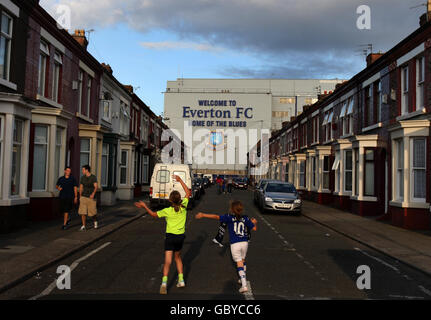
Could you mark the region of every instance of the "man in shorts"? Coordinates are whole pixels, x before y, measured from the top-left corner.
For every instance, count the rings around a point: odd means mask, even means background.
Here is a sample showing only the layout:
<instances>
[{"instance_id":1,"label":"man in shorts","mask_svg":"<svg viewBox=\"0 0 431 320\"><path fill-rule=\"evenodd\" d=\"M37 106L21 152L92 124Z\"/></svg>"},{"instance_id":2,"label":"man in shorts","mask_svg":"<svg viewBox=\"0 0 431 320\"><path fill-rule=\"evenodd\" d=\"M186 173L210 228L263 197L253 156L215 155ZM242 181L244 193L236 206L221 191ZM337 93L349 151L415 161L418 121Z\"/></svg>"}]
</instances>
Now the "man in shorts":
<instances>
[{"instance_id":1,"label":"man in shorts","mask_svg":"<svg viewBox=\"0 0 431 320\"><path fill-rule=\"evenodd\" d=\"M86 231L86 219L87 215L93 219L95 229L98 228L96 199L95 197L98 187L97 179L95 175L91 174L91 169L89 165L85 165L82 169L83 175L80 180L80 204L78 213L81 215L82 222L82 226L79 231Z\"/></svg>"},{"instance_id":2,"label":"man in shorts","mask_svg":"<svg viewBox=\"0 0 431 320\"><path fill-rule=\"evenodd\" d=\"M77 204L78 200L77 193L78 185L76 180L71 174L71 167L66 167L64 171L64 176L60 177L57 182L56 187L60 192L59 196L60 202L60 209L64 216L62 229L66 231L69 220L70 222L69 214L73 208L73 204Z\"/></svg>"}]
</instances>

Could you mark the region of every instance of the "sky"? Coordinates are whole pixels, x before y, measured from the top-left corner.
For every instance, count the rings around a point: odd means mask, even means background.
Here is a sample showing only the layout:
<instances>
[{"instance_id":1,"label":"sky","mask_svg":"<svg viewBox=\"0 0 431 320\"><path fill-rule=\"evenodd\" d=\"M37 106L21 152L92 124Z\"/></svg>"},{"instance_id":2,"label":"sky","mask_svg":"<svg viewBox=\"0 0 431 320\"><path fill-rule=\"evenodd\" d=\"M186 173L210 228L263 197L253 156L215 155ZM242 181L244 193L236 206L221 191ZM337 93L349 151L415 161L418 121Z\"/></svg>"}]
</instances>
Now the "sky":
<instances>
[{"instance_id":1,"label":"sky","mask_svg":"<svg viewBox=\"0 0 431 320\"><path fill-rule=\"evenodd\" d=\"M349 79L366 67L363 50L371 43L375 52L386 52L419 27L419 16L426 11L425 0L193 0L40 0L40 4L56 19L64 16L64 7L70 11L70 30L81 29L90 30L88 51L99 61L110 65L116 78L122 83L133 85L136 94L157 114L163 113L164 94L167 82L181 78L258 78L297 79ZM363 21L364 11L357 12L357 8L364 5L370 8L370 29L357 28L357 20Z\"/></svg>"}]
</instances>

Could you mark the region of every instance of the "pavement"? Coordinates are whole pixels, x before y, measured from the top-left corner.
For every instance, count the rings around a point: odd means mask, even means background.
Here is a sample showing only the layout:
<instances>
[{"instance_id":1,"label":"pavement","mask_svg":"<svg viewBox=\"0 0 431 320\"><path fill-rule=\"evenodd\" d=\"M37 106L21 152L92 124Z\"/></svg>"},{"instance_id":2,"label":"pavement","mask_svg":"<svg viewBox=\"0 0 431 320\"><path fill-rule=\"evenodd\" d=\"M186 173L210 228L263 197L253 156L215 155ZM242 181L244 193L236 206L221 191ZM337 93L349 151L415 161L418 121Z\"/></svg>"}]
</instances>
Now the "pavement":
<instances>
[{"instance_id":1,"label":"pavement","mask_svg":"<svg viewBox=\"0 0 431 320\"><path fill-rule=\"evenodd\" d=\"M303 217L298 217L275 214L262 214L252 205L251 191L235 191L233 196L243 201L247 212L259 220L259 231L252 236L251 265L250 276L253 283L253 291L256 299L347 298L427 298L431 297L431 280L431 231L422 233L401 229L373 219L366 218L308 201L304 202ZM13 234L0 235L0 293L4 293L4 298L30 297L39 293L56 277L56 263L71 265L84 254L98 248L103 243L109 245L86 262L74 274L74 289L68 293L55 291L51 298L132 298L160 299L157 293L160 273L160 251L163 245L164 222L151 219L133 206L133 201L121 201L113 207L100 208L100 228L79 232L80 222L77 216L73 217L71 228L65 231L61 230L61 220L39 223ZM226 280L226 275L234 277L228 246L219 249L210 241L218 226L214 222L188 219L188 232L184 252L184 262L187 270L188 288L179 293L172 282L172 293L168 298L219 299L241 299L236 290L236 281ZM209 210L220 214L226 211L230 195L216 196L215 189L200 201L191 214ZM369 293L356 290L356 267L363 264L370 265L373 271L373 290ZM273 272L266 272L269 262ZM149 278L145 281L135 281L144 277ZM44 277L37 277L43 271Z\"/></svg>"},{"instance_id":2,"label":"pavement","mask_svg":"<svg viewBox=\"0 0 431 320\"><path fill-rule=\"evenodd\" d=\"M33 223L16 232L0 235L0 293L33 276L37 277L40 272L61 260L83 249L141 217L143 213L134 206L134 201L145 199L144 197L130 201L120 201L114 206L98 208L99 229L93 229L91 219L87 219L87 231L83 232L79 230L81 226L81 220L76 211L71 213L71 222L67 230L62 230L62 218L53 221Z\"/></svg>"},{"instance_id":3,"label":"pavement","mask_svg":"<svg viewBox=\"0 0 431 320\"><path fill-rule=\"evenodd\" d=\"M303 213L306 217L335 231L406 264L431 276L431 231L419 232L404 229L370 218L363 217L327 206L323 206L310 201L305 201L305 204L309 210Z\"/></svg>"}]
</instances>

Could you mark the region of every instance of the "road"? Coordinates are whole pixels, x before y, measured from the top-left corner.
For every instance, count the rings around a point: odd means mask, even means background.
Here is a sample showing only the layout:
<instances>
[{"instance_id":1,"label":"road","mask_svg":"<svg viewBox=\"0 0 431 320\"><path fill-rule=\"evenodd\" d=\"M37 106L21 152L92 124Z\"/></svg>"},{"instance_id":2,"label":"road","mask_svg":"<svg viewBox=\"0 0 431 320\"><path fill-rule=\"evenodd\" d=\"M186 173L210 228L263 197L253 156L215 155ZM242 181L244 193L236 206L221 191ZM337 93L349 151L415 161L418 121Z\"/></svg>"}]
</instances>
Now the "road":
<instances>
[{"instance_id":1,"label":"road","mask_svg":"<svg viewBox=\"0 0 431 320\"><path fill-rule=\"evenodd\" d=\"M251 191L234 190L232 195L217 195L215 187L211 187L189 215L186 226L186 241L182 252L186 288L175 288L176 271L173 265L168 282L168 295L164 296L158 294L162 273L165 222L146 215L60 263L72 267L70 290L59 290L55 284L57 266L51 268L0 295L0 299L165 299L182 300L222 299L226 300L261 299L431 299L431 278L390 258L322 226L302 216L291 216L283 214L261 214L253 204ZM213 220L195 220L194 215L199 211L221 214L227 213L229 201L234 198L243 201L246 213L258 220L258 230L252 236L247 257L247 278L250 282L251 294L244 296L238 292L237 275L230 253L227 236L224 240L225 245L222 249L212 242L219 224ZM371 289L360 290L357 286L357 268L362 265L369 266L371 273ZM305 203L303 210L308 211Z\"/></svg>"}]
</instances>

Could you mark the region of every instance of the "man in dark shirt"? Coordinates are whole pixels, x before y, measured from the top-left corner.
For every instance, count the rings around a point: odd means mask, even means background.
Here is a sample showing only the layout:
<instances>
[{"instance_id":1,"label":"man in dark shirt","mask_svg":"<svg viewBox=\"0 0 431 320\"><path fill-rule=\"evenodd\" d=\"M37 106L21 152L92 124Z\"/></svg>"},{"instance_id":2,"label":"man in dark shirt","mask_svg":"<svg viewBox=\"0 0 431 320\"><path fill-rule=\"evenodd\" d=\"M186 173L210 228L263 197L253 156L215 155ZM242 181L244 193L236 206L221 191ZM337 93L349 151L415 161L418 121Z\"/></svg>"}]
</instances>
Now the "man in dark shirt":
<instances>
[{"instance_id":1,"label":"man in dark shirt","mask_svg":"<svg viewBox=\"0 0 431 320\"><path fill-rule=\"evenodd\" d=\"M97 179L95 175L91 174L91 169L89 165L85 165L82 169L83 175L80 180L80 199L79 214L81 215L82 223L81 231L86 231L86 216L92 217L94 224L94 228L98 229L96 199L95 197L98 187Z\"/></svg>"},{"instance_id":2,"label":"man in dark shirt","mask_svg":"<svg viewBox=\"0 0 431 320\"><path fill-rule=\"evenodd\" d=\"M71 176L71 167L66 167L64 171L64 176L60 177L57 182L56 187L60 192L59 196L60 202L60 209L64 216L64 222L62 228L63 230L67 229L67 225L69 221L69 212L73 209L73 204L77 204L78 199L77 196L77 192L78 186L77 182L73 176Z\"/></svg>"}]
</instances>

